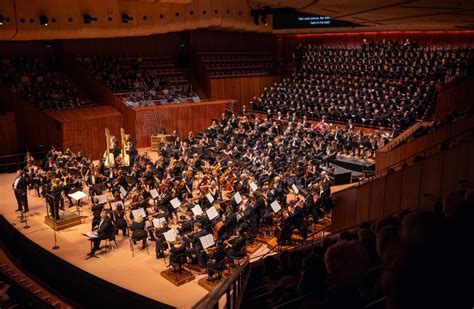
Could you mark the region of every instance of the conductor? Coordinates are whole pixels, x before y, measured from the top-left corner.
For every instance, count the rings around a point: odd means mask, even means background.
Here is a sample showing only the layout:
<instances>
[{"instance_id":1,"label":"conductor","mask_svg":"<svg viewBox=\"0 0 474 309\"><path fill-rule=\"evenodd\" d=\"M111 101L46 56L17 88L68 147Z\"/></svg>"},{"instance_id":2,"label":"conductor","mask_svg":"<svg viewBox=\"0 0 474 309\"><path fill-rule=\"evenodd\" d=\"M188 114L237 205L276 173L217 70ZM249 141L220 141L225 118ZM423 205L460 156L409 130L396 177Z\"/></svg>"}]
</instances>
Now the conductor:
<instances>
[{"instance_id":1,"label":"conductor","mask_svg":"<svg viewBox=\"0 0 474 309\"><path fill-rule=\"evenodd\" d=\"M18 205L18 208L14 211L21 211L25 213L29 211L28 207L27 192L27 180L22 170L18 170L17 172L17 176L14 181L12 185Z\"/></svg>"}]
</instances>

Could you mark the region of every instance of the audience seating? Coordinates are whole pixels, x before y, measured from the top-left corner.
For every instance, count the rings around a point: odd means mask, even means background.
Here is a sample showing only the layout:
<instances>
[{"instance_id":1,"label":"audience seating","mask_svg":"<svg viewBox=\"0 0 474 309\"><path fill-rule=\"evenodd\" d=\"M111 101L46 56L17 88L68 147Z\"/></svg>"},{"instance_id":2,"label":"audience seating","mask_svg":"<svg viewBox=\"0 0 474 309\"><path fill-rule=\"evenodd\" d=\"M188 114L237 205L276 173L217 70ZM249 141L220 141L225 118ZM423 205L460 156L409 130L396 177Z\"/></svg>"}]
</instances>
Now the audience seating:
<instances>
[{"instance_id":1,"label":"audience seating","mask_svg":"<svg viewBox=\"0 0 474 309\"><path fill-rule=\"evenodd\" d=\"M74 83L63 70L61 62L53 57L40 58L38 57L21 57L13 56L11 57L3 57L0 66L0 83L8 86L13 93L22 97L28 102L43 111L53 111L86 107L90 107L97 104L87 97Z\"/></svg>"},{"instance_id":2,"label":"audience seating","mask_svg":"<svg viewBox=\"0 0 474 309\"><path fill-rule=\"evenodd\" d=\"M200 98L193 92L193 87L182 71L176 68L171 59L166 57L133 57L113 55L101 56L83 57L77 56L76 60L81 63L89 70L95 74L96 78L119 97L128 107L138 107L152 105L199 102Z\"/></svg>"}]
</instances>

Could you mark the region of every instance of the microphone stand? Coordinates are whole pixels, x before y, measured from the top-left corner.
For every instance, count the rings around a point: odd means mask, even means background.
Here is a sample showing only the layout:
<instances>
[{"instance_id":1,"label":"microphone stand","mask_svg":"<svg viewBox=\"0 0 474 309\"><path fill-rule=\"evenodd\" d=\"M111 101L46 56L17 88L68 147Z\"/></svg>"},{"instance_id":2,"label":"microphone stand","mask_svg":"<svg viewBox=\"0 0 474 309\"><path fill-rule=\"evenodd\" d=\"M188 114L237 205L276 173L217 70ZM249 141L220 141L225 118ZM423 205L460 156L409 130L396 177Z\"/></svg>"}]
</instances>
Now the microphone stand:
<instances>
[{"instance_id":1,"label":"microphone stand","mask_svg":"<svg viewBox=\"0 0 474 309\"><path fill-rule=\"evenodd\" d=\"M25 223L24 228L25 229L31 228L30 227L27 222L27 214L24 212L23 207L26 205L23 205L23 194L28 194L25 192L23 192L17 189L14 189L16 193L20 193L22 195L22 199L21 204L22 202L22 207L20 209L20 222Z\"/></svg>"},{"instance_id":2,"label":"microphone stand","mask_svg":"<svg viewBox=\"0 0 474 309\"><path fill-rule=\"evenodd\" d=\"M58 244L57 246L57 237L56 230L57 228L56 211L59 213L59 209L56 210L55 198L54 195L52 195L48 193L44 194L51 199L49 200L53 202L52 207L53 213L51 213L51 215L53 219L54 225L53 229L54 241L54 245L51 249L56 250L60 248ZM47 204L48 199L46 197L46 202ZM48 205L46 204L47 206L48 209Z\"/></svg>"}]
</instances>

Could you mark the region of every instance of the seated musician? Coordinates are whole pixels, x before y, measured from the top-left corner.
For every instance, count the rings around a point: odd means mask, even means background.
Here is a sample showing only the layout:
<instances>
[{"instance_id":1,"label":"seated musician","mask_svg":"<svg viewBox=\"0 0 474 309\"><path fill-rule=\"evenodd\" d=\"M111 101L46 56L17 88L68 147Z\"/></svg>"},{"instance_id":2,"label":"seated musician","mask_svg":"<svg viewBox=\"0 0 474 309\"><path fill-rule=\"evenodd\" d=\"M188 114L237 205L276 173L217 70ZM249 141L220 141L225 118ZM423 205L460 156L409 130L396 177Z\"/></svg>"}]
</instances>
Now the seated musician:
<instances>
[{"instance_id":1,"label":"seated musician","mask_svg":"<svg viewBox=\"0 0 474 309\"><path fill-rule=\"evenodd\" d=\"M212 282L215 280L214 276L217 272L219 275L218 279L220 279L220 273L221 273L225 263L226 253L224 246L222 241L218 241L214 250L208 250L210 251L208 263L207 262L208 276L207 281Z\"/></svg>"},{"instance_id":2,"label":"seated musician","mask_svg":"<svg viewBox=\"0 0 474 309\"><path fill-rule=\"evenodd\" d=\"M186 257L186 246L184 242L179 235L178 237L177 235L176 241L171 243L170 248L170 264L174 266L173 267L172 271L174 272L183 270L180 266L177 270L176 266L184 264Z\"/></svg>"},{"instance_id":3,"label":"seated musician","mask_svg":"<svg viewBox=\"0 0 474 309\"><path fill-rule=\"evenodd\" d=\"M279 238L278 243L284 245L291 242L291 237L294 230L297 229L300 235L305 240L307 236L307 226L304 215L303 210L301 206L301 202L300 201L294 206L294 210L290 205L290 214L286 221L285 227L282 229L280 240Z\"/></svg>"},{"instance_id":4,"label":"seated musician","mask_svg":"<svg viewBox=\"0 0 474 309\"><path fill-rule=\"evenodd\" d=\"M100 220L97 231L97 237L92 239L93 243L93 247L91 251L91 252L87 255L92 256L96 253L95 252L99 250L101 240L107 239L112 236L113 236L115 232L113 224L106 211L102 211L100 214Z\"/></svg>"},{"instance_id":5,"label":"seated musician","mask_svg":"<svg viewBox=\"0 0 474 309\"><path fill-rule=\"evenodd\" d=\"M227 239L233 235L237 226L237 216L235 212L233 210L231 206L228 206L226 209L224 224L222 228L223 232L222 233L219 237L219 240L223 240Z\"/></svg>"},{"instance_id":6,"label":"seated musician","mask_svg":"<svg viewBox=\"0 0 474 309\"><path fill-rule=\"evenodd\" d=\"M165 222L164 221L161 228L155 228L154 231L154 238L156 239L156 243L155 247L156 251L156 258L158 259L164 256L164 251L168 249L169 247L163 234L169 230L170 230L167 223Z\"/></svg>"},{"instance_id":7,"label":"seated musician","mask_svg":"<svg viewBox=\"0 0 474 309\"><path fill-rule=\"evenodd\" d=\"M131 225L131 238L134 244L136 244L136 241L141 240L142 240L142 249L144 249L146 244L147 234L145 228L145 222L144 222L142 217L140 216L136 216L138 217L135 217Z\"/></svg>"},{"instance_id":8,"label":"seated musician","mask_svg":"<svg viewBox=\"0 0 474 309\"><path fill-rule=\"evenodd\" d=\"M193 260L197 260L197 264L202 267L205 267L206 263L206 255L203 249L201 242L199 238L204 236L208 234L208 232L202 228L201 223L197 222L194 226L193 234L186 238L185 241L187 245L191 245L186 251L187 256Z\"/></svg>"},{"instance_id":9,"label":"seated musician","mask_svg":"<svg viewBox=\"0 0 474 309\"><path fill-rule=\"evenodd\" d=\"M124 210L121 204L119 204L116 209L112 213L111 212L112 216L111 218L114 224L115 228L115 234L118 235L119 230L121 230L124 237L125 236L127 235L127 226L128 226L125 215L126 215Z\"/></svg>"},{"instance_id":10,"label":"seated musician","mask_svg":"<svg viewBox=\"0 0 474 309\"><path fill-rule=\"evenodd\" d=\"M229 242L232 242L227 252L227 256L232 259L237 259L245 257L247 254L246 249L247 239L245 233L241 230L238 231L238 236L234 239ZM230 241L226 241L227 243Z\"/></svg>"},{"instance_id":11,"label":"seated musician","mask_svg":"<svg viewBox=\"0 0 474 309\"><path fill-rule=\"evenodd\" d=\"M98 226L101 221L101 213L103 209L104 205L105 204L99 204L99 199L98 197L94 197L93 200L93 204L91 208L91 210L93 215L92 222L92 230L94 230Z\"/></svg>"}]
</instances>

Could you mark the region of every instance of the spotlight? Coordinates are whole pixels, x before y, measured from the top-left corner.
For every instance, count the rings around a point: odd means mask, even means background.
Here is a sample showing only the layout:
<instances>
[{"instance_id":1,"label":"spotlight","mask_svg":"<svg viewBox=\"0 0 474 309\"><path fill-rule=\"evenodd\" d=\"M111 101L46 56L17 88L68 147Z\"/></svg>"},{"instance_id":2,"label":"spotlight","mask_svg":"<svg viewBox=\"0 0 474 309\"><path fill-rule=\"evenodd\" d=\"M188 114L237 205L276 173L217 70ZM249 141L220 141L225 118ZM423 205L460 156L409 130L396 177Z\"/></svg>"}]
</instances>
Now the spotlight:
<instances>
[{"instance_id":1,"label":"spotlight","mask_svg":"<svg viewBox=\"0 0 474 309\"><path fill-rule=\"evenodd\" d=\"M268 26L267 14L266 16L266 14L262 14L261 18L261 22L265 25L263 26Z\"/></svg>"},{"instance_id":2,"label":"spotlight","mask_svg":"<svg viewBox=\"0 0 474 309\"><path fill-rule=\"evenodd\" d=\"M39 17L39 21L40 25L44 26L48 26L49 18L45 15L40 15Z\"/></svg>"},{"instance_id":3,"label":"spotlight","mask_svg":"<svg viewBox=\"0 0 474 309\"><path fill-rule=\"evenodd\" d=\"M122 23L128 23L129 21L133 21L133 17L128 15L127 13L122 13Z\"/></svg>"},{"instance_id":4,"label":"spotlight","mask_svg":"<svg viewBox=\"0 0 474 309\"><path fill-rule=\"evenodd\" d=\"M89 15L90 14L84 14L83 16L84 20L84 24L90 24L92 22L97 22L97 17Z\"/></svg>"},{"instance_id":5,"label":"spotlight","mask_svg":"<svg viewBox=\"0 0 474 309\"><path fill-rule=\"evenodd\" d=\"M0 15L0 26L2 26L3 25L5 21L5 17L1 14Z\"/></svg>"}]
</instances>

